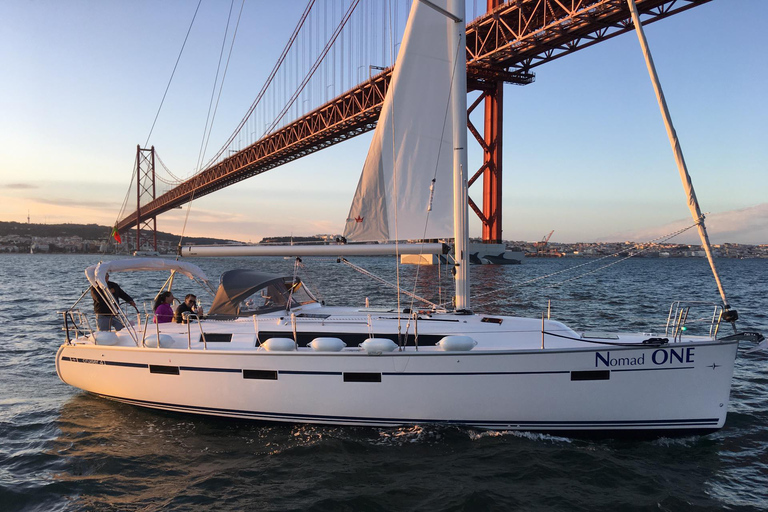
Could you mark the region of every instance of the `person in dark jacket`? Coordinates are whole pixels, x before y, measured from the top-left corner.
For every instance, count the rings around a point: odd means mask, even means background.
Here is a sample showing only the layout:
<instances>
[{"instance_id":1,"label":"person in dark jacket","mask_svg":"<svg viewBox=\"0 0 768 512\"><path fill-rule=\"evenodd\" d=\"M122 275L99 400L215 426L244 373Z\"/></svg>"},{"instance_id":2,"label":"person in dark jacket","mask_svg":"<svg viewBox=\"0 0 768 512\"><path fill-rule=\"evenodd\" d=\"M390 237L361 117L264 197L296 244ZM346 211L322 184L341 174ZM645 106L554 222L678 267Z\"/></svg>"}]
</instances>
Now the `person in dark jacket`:
<instances>
[{"instance_id":1,"label":"person in dark jacket","mask_svg":"<svg viewBox=\"0 0 768 512\"><path fill-rule=\"evenodd\" d=\"M97 319L98 331L109 331L112 327L117 331L121 330L124 326L117 316L111 311L108 304L96 289L92 285L91 292L94 304L94 309ZM110 292L118 302L121 299L138 310L134 301L118 284L109 280L109 274L106 274L105 279Z\"/></svg>"},{"instance_id":2,"label":"person in dark jacket","mask_svg":"<svg viewBox=\"0 0 768 512\"><path fill-rule=\"evenodd\" d=\"M187 323L189 314L202 315L202 308L198 307L196 300L196 296L193 294L187 294L184 301L176 309L174 316L174 321L177 323Z\"/></svg>"}]
</instances>

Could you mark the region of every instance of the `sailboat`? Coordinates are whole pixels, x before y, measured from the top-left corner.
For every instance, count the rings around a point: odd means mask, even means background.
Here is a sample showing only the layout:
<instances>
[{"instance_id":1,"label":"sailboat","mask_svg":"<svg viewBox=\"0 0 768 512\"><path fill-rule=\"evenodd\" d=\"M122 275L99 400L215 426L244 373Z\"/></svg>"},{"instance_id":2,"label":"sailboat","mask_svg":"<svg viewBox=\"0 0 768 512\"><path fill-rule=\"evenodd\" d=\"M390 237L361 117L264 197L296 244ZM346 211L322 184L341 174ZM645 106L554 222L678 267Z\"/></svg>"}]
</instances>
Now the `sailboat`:
<instances>
[{"instance_id":1,"label":"sailboat","mask_svg":"<svg viewBox=\"0 0 768 512\"><path fill-rule=\"evenodd\" d=\"M88 281L126 328L116 331L94 331L92 319L75 306L64 314L66 339L56 354L56 371L63 382L106 398L143 407L188 413L269 421L384 427L419 424L450 424L482 429L572 433L682 435L715 431L724 425L739 339L761 340L760 334L735 332L735 310L714 304L709 329L698 335L686 330L691 304L675 303L665 330L659 333L592 333L579 331L549 318L524 318L472 312L469 301L464 8L463 0L414 0L390 87L346 223L346 245L277 247L273 246L183 247L181 256L271 255L276 256L395 254L439 254L446 250L442 243L406 243L402 241L454 238L456 292L452 308L375 308L330 306L318 301L299 278L237 268L223 274L215 290L205 273L192 263L153 258L109 261L85 269ZM125 313L108 290L107 274L126 271L170 273L164 287L170 288L175 277L192 279L215 295L206 316L188 315L186 323L156 323ZM722 335L721 326L734 325L734 334ZM368 244L362 241L396 242Z\"/></svg>"}]
</instances>

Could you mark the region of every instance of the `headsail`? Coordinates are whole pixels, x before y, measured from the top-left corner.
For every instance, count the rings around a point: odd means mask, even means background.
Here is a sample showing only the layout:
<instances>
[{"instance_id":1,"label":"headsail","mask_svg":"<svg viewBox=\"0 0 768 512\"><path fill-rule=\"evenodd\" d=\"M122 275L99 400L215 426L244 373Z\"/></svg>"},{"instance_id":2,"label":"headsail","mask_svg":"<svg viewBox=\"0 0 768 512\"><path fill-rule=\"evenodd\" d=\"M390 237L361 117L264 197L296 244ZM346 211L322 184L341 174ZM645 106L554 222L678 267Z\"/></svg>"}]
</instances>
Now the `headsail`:
<instances>
[{"instance_id":1,"label":"headsail","mask_svg":"<svg viewBox=\"0 0 768 512\"><path fill-rule=\"evenodd\" d=\"M345 226L344 237L351 241L374 241L449 238L453 236L452 118L450 114L450 92L453 67L453 54L448 43L454 21L424 3L417 1L413 3L389 88ZM440 8L446 8L447 0L433 0Z\"/></svg>"}]
</instances>

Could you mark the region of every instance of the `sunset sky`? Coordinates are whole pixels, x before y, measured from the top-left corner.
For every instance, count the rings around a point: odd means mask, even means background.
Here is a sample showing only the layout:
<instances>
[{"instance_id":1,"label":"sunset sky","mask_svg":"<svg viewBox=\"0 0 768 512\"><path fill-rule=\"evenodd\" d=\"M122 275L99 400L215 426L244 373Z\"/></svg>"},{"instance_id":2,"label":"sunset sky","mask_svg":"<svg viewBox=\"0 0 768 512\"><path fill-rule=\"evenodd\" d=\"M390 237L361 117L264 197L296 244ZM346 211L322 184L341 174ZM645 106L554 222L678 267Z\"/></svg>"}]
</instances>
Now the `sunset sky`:
<instances>
[{"instance_id":1,"label":"sunset sky","mask_svg":"<svg viewBox=\"0 0 768 512\"><path fill-rule=\"evenodd\" d=\"M114 224L128 191L137 144L144 144L196 6L197 0L137 1L0 1L0 221L39 222ZM635 33L626 34L536 68L536 82L525 87L506 85L504 103L504 239L536 241L554 229L553 242L647 240L692 223L662 121ZM646 27L646 33L696 190L713 242L768 243L768 65L763 34L754 21L768 19L768 2L761 0L716 0ZM369 133L194 201L185 230L188 236L210 236L256 242L265 236L341 233L371 137ZM198 156L228 2L205 0L150 142L176 176L190 176ZM218 149L246 112L281 51L307 2L246 1L211 145ZM158 230L180 233L187 214L187 207L158 217ZM469 193L480 204L483 190L479 186ZM480 235L479 221L472 219L472 236ZM696 242L690 235L675 241Z\"/></svg>"}]
</instances>

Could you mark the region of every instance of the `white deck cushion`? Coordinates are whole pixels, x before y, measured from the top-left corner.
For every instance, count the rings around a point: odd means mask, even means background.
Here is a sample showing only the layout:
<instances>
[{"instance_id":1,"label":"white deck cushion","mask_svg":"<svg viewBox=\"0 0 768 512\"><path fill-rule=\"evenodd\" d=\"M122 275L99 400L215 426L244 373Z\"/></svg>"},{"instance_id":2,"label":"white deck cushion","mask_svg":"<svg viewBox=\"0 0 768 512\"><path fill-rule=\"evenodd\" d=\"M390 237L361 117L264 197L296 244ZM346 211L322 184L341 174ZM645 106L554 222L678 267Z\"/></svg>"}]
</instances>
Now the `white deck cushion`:
<instances>
[{"instance_id":1,"label":"white deck cushion","mask_svg":"<svg viewBox=\"0 0 768 512\"><path fill-rule=\"evenodd\" d=\"M261 346L268 351L296 351L296 344L294 340L290 338L275 337L267 339Z\"/></svg>"},{"instance_id":2,"label":"white deck cushion","mask_svg":"<svg viewBox=\"0 0 768 512\"><path fill-rule=\"evenodd\" d=\"M359 346L369 354L372 355L378 355L384 352L392 352L397 348L397 344L392 340L384 338L369 338L362 342Z\"/></svg>"}]
</instances>

